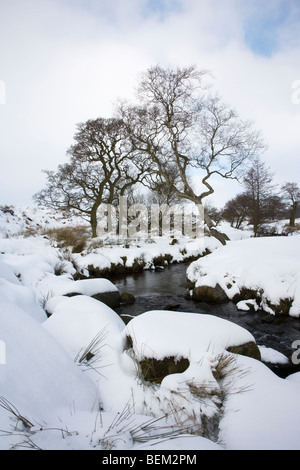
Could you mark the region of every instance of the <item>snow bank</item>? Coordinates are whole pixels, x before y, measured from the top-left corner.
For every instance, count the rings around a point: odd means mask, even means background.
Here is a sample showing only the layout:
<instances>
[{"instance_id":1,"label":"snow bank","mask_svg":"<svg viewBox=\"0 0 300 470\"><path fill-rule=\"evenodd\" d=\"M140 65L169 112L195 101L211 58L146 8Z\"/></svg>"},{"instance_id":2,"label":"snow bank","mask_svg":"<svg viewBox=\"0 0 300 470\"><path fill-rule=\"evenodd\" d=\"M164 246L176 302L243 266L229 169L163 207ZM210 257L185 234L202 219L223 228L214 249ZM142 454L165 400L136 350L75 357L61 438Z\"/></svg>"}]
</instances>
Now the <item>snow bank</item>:
<instances>
[{"instance_id":1,"label":"snow bank","mask_svg":"<svg viewBox=\"0 0 300 470\"><path fill-rule=\"evenodd\" d=\"M80 409L91 409L92 404L97 398L97 389L74 363L55 339L37 322L14 303L10 302L5 298L0 299L0 331L1 339L6 345L6 364L1 366L0 373L0 395L11 402L31 420L47 420L59 412L60 407L70 409L74 406Z\"/></svg>"},{"instance_id":2,"label":"snow bank","mask_svg":"<svg viewBox=\"0 0 300 470\"><path fill-rule=\"evenodd\" d=\"M289 237L277 237L255 238L229 242L226 246L217 248L213 253L192 263L187 270L187 277L197 286L205 285L215 287L218 283L230 299L241 292L242 288L253 290L261 297L260 308L270 313L274 313L274 306L278 306L281 299L291 299L292 304L288 314L296 317L300 317L300 235Z\"/></svg>"},{"instance_id":3,"label":"snow bank","mask_svg":"<svg viewBox=\"0 0 300 470\"><path fill-rule=\"evenodd\" d=\"M103 332L103 340L104 344L109 344L111 348L114 343L114 336L121 338L120 333L124 329L125 325L119 316L111 309L101 302L83 295L73 297L56 299L56 305L53 309L52 315L43 323L44 328L52 334L66 350L73 359L89 345L99 332Z\"/></svg>"},{"instance_id":4,"label":"snow bank","mask_svg":"<svg viewBox=\"0 0 300 470\"><path fill-rule=\"evenodd\" d=\"M65 257L63 252L41 236L0 238L0 338L2 349L0 368L0 449L28 447L46 449L97 449L101 450L144 449L158 450L199 449L299 449L300 422L299 387L299 373L282 380L259 361L227 352L226 348L254 341L253 336L246 330L230 322L212 316L168 311L147 312L126 325L112 309L89 296L114 287L108 280L73 281L74 263ZM221 231L230 230L233 241L223 248L212 236L200 240L180 240L172 245L170 239L131 242L130 246L104 246L76 256L76 262L84 268L91 263L101 268L120 262L132 267L135 259L142 258L146 267L153 268L153 258L168 255L178 262L192 255L200 256L207 248L215 253L192 264L188 272L194 282L219 283L228 294L238 292L244 286L264 290L264 295L273 302L281 295L293 297L292 314L299 315L299 237L246 240L248 233L241 234L224 226ZM41 227L58 227L70 222L45 212L22 212L14 210L0 210L0 230L4 237L10 234L18 235L26 227L37 231ZM141 376L138 362L145 357L158 359L171 356L188 358L189 366L181 373L167 373L159 384L147 382ZM273 362L285 361L276 351L260 348L263 358ZM125 339L130 334L133 347L125 349ZM28 425L13 415L12 410L29 420ZM83 294L68 298L63 295L70 292ZM48 320L42 305L53 314Z\"/></svg>"},{"instance_id":5,"label":"snow bank","mask_svg":"<svg viewBox=\"0 0 300 470\"><path fill-rule=\"evenodd\" d=\"M27 235L46 230L68 226L74 226L83 225L83 221L82 218L61 212L55 211L41 206L37 207L0 206L0 236L4 238L23 234Z\"/></svg>"},{"instance_id":6,"label":"snow bank","mask_svg":"<svg viewBox=\"0 0 300 470\"><path fill-rule=\"evenodd\" d=\"M220 440L225 444L227 449L240 450L294 450L300 448L299 439L300 426L299 419L300 414L299 391L299 383L286 379L280 379L261 363L250 358L242 356L236 356L237 366L237 375L235 381L236 393L228 394L224 416L220 423ZM244 375L239 372L248 371ZM230 380L235 379L231 375Z\"/></svg>"},{"instance_id":7,"label":"snow bank","mask_svg":"<svg viewBox=\"0 0 300 470\"><path fill-rule=\"evenodd\" d=\"M125 324L113 310L101 302L89 297L82 295L69 298L53 298L57 301L51 316L43 325L46 330L54 336L72 358L82 365L86 373L100 389L101 401L105 409L119 411L131 398L133 384L131 380L135 381L135 374L134 365L124 352L121 332L125 329ZM88 350L93 356L90 361L85 359L85 355ZM120 386L122 393L120 397Z\"/></svg>"},{"instance_id":8,"label":"snow bank","mask_svg":"<svg viewBox=\"0 0 300 470\"><path fill-rule=\"evenodd\" d=\"M98 248L92 248L87 251L83 251L80 255L76 254L74 256L76 263L81 269L86 270L90 265L101 270L109 269L114 265L124 266L126 268L132 268L136 262L146 269L150 269L154 268L154 260L161 260L161 264L164 264L164 258L168 258L172 262L181 262L193 256L200 256L207 250L212 251L221 244L214 237L203 237L199 239L188 239L184 237L177 240L171 239L167 237L157 237L150 239L142 239L138 241L131 240L129 243L105 245ZM97 244L97 240L93 243Z\"/></svg>"}]
</instances>

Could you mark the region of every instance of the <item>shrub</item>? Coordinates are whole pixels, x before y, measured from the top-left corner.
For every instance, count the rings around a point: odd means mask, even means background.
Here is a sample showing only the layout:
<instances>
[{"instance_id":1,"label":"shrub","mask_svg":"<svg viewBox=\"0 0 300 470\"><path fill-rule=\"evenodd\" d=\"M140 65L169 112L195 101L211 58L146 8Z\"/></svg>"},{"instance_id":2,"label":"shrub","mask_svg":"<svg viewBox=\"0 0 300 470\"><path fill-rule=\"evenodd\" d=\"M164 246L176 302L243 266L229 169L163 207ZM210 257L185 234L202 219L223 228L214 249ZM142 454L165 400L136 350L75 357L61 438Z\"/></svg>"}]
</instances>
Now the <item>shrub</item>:
<instances>
[{"instance_id":1,"label":"shrub","mask_svg":"<svg viewBox=\"0 0 300 470\"><path fill-rule=\"evenodd\" d=\"M51 239L56 241L59 247L64 248L72 248L72 253L80 253L85 249L87 241L89 237L88 231L88 227L84 226L78 226L74 227L70 226L65 226L67 227L56 228L48 230L43 234L47 235Z\"/></svg>"}]
</instances>

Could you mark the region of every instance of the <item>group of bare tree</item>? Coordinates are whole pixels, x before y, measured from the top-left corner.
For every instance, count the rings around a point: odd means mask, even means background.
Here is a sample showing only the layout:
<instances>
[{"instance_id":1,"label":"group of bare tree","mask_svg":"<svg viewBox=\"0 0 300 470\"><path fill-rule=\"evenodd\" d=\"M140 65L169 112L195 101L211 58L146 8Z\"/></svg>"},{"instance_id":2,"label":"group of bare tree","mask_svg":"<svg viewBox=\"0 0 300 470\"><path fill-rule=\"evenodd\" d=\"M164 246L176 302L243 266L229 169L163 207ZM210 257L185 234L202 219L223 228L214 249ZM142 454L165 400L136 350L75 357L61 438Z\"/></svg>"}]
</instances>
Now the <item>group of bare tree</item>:
<instances>
[{"instance_id":1,"label":"group of bare tree","mask_svg":"<svg viewBox=\"0 0 300 470\"><path fill-rule=\"evenodd\" d=\"M149 69L142 75L138 83L137 103L122 102L118 104L114 118L109 119L99 118L78 125L73 144L67 152L68 162L60 165L56 171L45 171L47 178L47 187L34 196L35 201L56 209L72 210L89 218L91 224L93 236L97 235L97 209L101 203L116 204L119 196L131 194L138 185L142 184L158 197L164 196L167 202L173 198L199 205L214 192L213 178L217 176L228 179L243 178L248 189L247 194L255 194L255 166L261 165L259 158L266 148L260 133L254 130L252 123L242 120L234 109L224 103L218 94L213 92L208 82L210 74L193 66L172 70L157 66ZM211 232L224 244L226 237L216 231L212 220L206 212L205 221ZM262 204L264 190L259 189L259 198L255 198L257 204ZM196 187L192 180L194 175L200 175L200 182ZM242 204L244 195L239 198ZM258 224L255 220L253 215L253 223ZM252 169L247 171L252 163Z\"/></svg>"},{"instance_id":2,"label":"group of bare tree","mask_svg":"<svg viewBox=\"0 0 300 470\"><path fill-rule=\"evenodd\" d=\"M288 218L290 228L295 227L295 222L298 206L300 199L300 189L296 183L292 182L285 183L279 188L273 184L273 174L263 161L256 157L251 167L245 175L243 181L244 187L244 191L227 202L222 212L222 217L229 222L236 228L240 228L245 222L253 226L253 232L255 237L259 236L263 229L264 225L270 222Z\"/></svg>"}]
</instances>

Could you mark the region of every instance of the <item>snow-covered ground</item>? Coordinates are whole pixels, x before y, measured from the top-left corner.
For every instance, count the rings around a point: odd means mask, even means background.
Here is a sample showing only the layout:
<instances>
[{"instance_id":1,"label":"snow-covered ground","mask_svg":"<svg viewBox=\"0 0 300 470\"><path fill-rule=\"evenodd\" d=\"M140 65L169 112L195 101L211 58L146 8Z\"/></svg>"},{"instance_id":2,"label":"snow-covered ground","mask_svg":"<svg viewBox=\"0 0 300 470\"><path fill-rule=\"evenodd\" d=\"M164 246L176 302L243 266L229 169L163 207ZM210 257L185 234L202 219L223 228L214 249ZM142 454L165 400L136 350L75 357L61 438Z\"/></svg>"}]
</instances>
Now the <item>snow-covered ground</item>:
<instances>
[{"instance_id":1,"label":"snow-covered ground","mask_svg":"<svg viewBox=\"0 0 300 470\"><path fill-rule=\"evenodd\" d=\"M269 313L274 314L276 307L280 305L280 300L287 300L291 305L289 311L290 316L300 317L300 235L286 237L263 237L229 242L226 246L217 248L213 253L192 263L187 270L188 278L197 286L205 286L215 287L217 283L225 292L230 300L244 288L253 292L256 297L239 303L238 308L249 310L249 304L253 304L254 308L260 308Z\"/></svg>"},{"instance_id":2,"label":"snow-covered ground","mask_svg":"<svg viewBox=\"0 0 300 470\"><path fill-rule=\"evenodd\" d=\"M56 212L50 209L43 207L28 207L6 206L0 206L0 237L3 238L19 235L26 235L35 234L42 230L49 230L66 226L75 226L85 224L88 226L88 222L84 222L81 218L67 214L63 212Z\"/></svg>"},{"instance_id":3,"label":"snow-covered ground","mask_svg":"<svg viewBox=\"0 0 300 470\"><path fill-rule=\"evenodd\" d=\"M177 244L170 244L170 240L138 241L130 246L96 247L68 258L64 250L40 232L46 225L55 228L74 223L45 210L14 210L0 214L1 237L0 242L0 449L86 449L90 450L121 449L175 450L182 449L299 449L300 419L300 373L282 380L258 360L226 352L227 347L253 341L252 335L244 329L225 320L190 313L161 311L146 312L125 325L120 317L111 309L91 296L96 292L111 291L115 287L105 279L78 281L73 279L77 267L85 269L91 260L100 267L108 266L120 259L129 264L141 256L150 268L152 258L170 253L179 262L187 255L200 254L208 247L213 253L200 261L208 260L223 249L216 240L206 237L201 241L180 240ZM146 357L159 360L167 356L187 359L188 365L185 371L166 375L160 383L145 382L141 375L139 364ZM236 248L242 260L239 246L250 244L249 233L236 231L224 226L233 240L224 250ZM282 255L279 261L282 268L290 266L290 279L295 279L296 265ZM261 348L261 352L270 362L284 360L274 351ZM298 236L281 239L294 244L300 243ZM68 297L63 294L76 292L82 294ZM47 305L52 314L48 319L45 311ZM274 247L273 256L280 255ZM295 246L289 245L291 254Z\"/></svg>"}]
</instances>

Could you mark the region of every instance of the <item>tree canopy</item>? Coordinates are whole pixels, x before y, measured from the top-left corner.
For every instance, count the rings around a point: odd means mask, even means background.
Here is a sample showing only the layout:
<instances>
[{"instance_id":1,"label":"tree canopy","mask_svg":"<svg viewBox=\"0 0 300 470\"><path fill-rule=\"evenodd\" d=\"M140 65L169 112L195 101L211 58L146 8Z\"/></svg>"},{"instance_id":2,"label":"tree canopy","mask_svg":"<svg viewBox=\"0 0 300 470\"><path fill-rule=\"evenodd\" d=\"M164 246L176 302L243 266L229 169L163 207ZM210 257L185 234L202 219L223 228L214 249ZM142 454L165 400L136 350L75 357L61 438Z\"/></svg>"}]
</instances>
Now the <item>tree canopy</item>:
<instances>
[{"instance_id":1,"label":"tree canopy","mask_svg":"<svg viewBox=\"0 0 300 470\"><path fill-rule=\"evenodd\" d=\"M59 166L56 172L46 170L47 180L47 187L35 196L35 200L55 208L75 210L88 217L95 237L97 230L97 209L101 203L115 203L119 195L123 195L138 183L142 183L157 193L168 194L170 200L175 197L180 200L192 202L197 205L202 205L203 199L215 192L212 177L216 175L228 179L237 178L244 174L246 165L265 150L260 133L255 130L250 122L242 120L234 109L224 103L217 93L212 93L207 81L210 74L193 66L174 69L167 69L158 66L148 69L141 77L138 84L138 104L121 103L117 108L115 117L110 119L97 118L78 125L73 144L67 152L69 162ZM205 221L212 232L214 225L206 212ZM193 175L200 176L200 183L196 188L193 182ZM224 244L225 238L215 233Z\"/></svg>"}]
</instances>

